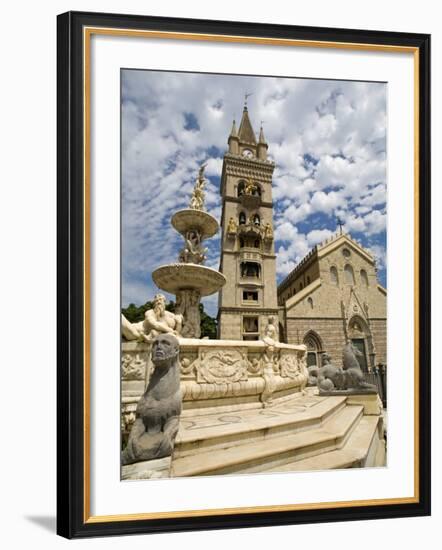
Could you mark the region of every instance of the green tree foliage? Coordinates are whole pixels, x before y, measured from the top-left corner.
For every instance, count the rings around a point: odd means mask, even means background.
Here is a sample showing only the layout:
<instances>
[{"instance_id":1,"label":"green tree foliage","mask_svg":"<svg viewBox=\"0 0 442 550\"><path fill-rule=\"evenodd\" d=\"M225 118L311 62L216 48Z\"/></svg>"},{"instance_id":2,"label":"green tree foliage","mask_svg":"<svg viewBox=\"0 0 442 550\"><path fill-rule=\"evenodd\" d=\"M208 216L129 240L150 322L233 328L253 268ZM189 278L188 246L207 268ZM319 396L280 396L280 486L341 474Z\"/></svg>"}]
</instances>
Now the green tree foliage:
<instances>
[{"instance_id":1,"label":"green tree foliage","mask_svg":"<svg viewBox=\"0 0 442 550\"><path fill-rule=\"evenodd\" d=\"M199 307L200 311L201 321L200 325L201 327L201 338L206 337L213 339L217 339L217 320L207 314L204 310L204 306L200 303Z\"/></svg>"},{"instance_id":2,"label":"green tree foliage","mask_svg":"<svg viewBox=\"0 0 442 550\"><path fill-rule=\"evenodd\" d=\"M203 304L200 304L201 326L201 338L206 337L212 339L216 339L217 335L217 320L209 315L205 312ZM137 306L131 302L127 308L122 308L122 312L129 322L134 323L144 320L144 315L147 309L152 309L153 304L150 300L143 305ZM170 301L166 306L166 311L175 312L175 302Z\"/></svg>"}]
</instances>

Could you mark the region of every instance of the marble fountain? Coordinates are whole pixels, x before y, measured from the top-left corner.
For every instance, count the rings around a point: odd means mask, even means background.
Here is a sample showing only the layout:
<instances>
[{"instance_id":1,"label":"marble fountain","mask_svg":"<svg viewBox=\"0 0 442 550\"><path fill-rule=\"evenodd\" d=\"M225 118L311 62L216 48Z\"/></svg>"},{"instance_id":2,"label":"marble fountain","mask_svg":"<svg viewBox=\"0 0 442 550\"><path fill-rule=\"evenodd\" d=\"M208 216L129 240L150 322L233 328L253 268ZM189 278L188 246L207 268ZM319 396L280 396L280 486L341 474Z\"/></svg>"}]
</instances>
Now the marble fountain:
<instances>
[{"instance_id":1,"label":"marble fountain","mask_svg":"<svg viewBox=\"0 0 442 550\"><path fill-rule=\"evenodd\" d=\"M345 397L319 397L306 390L309 375L306 363L307 351L305 346L279 343L272 316L259 341L220 340L201 338L199 305L202 297L217 293L227 281L223 274L204 265L206 250L203 243L219 231L219 222L204 209L204 170L201 166L188 208L176 212L170 219L174 229L182 235L184 243L176 262L160 266L152 272L152 278L158 288L176 296L175 313L165 311L165 297L161 294L155 295L153 309L147 311L143 322L131 324L123 316L121 353L122 375L122 436L125 441L135 419L136 404L144 392L152 372L151 341L161 332L171 332L179 338L179 361L182 408L180 426L172 462L166 466L173 476L210 475L226 473L281 470L285 467L293 471L292 457L295 447L304 449L296 459L299 464L320 446L321 453L332 452L363 415L362 407L347 410ZM314 438L302 436L301 432L308 429L315 431L328 419L337 415L343 416L327 438L320 430ZM144 478L141 472L131 472L127 479ZM275 441L269 446L268 437ZM348 427L347 431L342 429L343 423Z\"/></svg>"},{"instance_id":2,"label":"marble fountain","mask_svg":"<svg viewBox=\"0 0 442 550\"><path fill-rule=\"evenodd\" d=\"M203 243L219 231L218 221L205 210L204 170L201 166L188 208L176 212L171 219L172 226L183 236L184 245L180 252L177 262L160 266L152 272L152 278L158 288L176 295L175 315L165 311L169 318L170 329L180 338L180 363L184 413L196 409L227 411L237 408L262 408L277 400L302 390L307 385L306 346L282 344L276 341L277 333L271 318L260 341L213 340L201 337L199 304L202 297L217 293L226 282L222 273L204 265L206 249ZM122 367L123 379L123 425L125 433L130 427L136 403L147 383L151 366L149 361L150 341L158 332L148 321L130 325L123 317ZM160 293L153 302L164 308L164 297ZM152 309L145 315L153 317Z\"/></svg>"}]
</instances>

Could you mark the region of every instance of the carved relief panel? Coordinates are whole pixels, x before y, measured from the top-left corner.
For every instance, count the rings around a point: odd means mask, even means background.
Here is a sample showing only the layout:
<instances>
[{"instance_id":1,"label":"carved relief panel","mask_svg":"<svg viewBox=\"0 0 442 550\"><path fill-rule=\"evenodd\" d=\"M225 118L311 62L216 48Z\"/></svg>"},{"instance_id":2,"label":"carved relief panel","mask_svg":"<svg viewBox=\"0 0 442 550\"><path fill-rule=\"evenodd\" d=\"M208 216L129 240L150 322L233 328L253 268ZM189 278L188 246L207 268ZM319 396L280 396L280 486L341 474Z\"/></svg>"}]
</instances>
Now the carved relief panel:
<instances>
[{"instance_id":1,"label":"carved relief panel","mask_svg":"<svg viewBox=\"0 0 442 550\"><path fill-rule=\"evenodd\" d=\"M206 351L200 349L197 370L197 381L200 383L233 383L242 380L247 380L247 355L244 350L232 349L222 349L224 350L215 349Z\"/></svg>"}]
</instances>

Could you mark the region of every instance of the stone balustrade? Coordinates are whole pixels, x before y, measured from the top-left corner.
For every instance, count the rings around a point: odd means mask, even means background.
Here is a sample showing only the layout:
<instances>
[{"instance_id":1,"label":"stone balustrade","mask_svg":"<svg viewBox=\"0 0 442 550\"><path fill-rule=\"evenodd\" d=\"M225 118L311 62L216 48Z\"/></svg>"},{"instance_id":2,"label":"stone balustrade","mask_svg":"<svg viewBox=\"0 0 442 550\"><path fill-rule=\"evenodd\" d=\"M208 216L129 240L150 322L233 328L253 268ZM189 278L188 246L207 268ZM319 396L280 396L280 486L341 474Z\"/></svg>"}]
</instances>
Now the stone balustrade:
<instances>
[{"instance_id":1,"label":"stone balustrade","mask_svg":"<svg viewBox=\"0 0 442 550\"><path fill-rule=\"evenodd\" d=\"M306 366L306 347L302 345L290 345L276 342L223 340L195 339L180 338L180 351L181 387L183 398L183 416L194 414L196 409L207 411L212 408L218 411L230 411L240 408L259 408L289 397L305 388L308 378L308 372ZM135 417L136 405L146 386L152 369L149 344L134 342L123 342L121 358L122 364L122 424L123 434L128 432Z\"/></svg>"}]
</instances>

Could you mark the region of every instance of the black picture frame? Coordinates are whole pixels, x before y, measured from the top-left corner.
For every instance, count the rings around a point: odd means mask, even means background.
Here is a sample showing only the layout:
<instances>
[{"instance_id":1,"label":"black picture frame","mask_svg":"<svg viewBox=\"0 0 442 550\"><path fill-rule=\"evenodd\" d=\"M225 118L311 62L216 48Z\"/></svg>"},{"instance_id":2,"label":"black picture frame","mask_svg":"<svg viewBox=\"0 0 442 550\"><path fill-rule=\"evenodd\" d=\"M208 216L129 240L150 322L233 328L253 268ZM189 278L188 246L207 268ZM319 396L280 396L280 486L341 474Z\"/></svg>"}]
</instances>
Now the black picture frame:
<instances>
[{"instance_id":1,"label":"black picture frame","mask_svg":"<svg viewBox=\"0 0 442 550\"><path fill-rule=\"evenodd\" d=\"M57 259L58 284L57 289L58 312L57 317L58 366L57 391L57 533L68 538L213 529L217 529L418 516L430 515L430 243L430 36L426 34L402 33L219 21L76 12L68 12L58 16L57 63L57 178L58 182ZM84 204L84 40L86 27L96 27L210 34L243 37L260 37L347 44L380 45L413 48L419 62L418 85L418 202L418 265L419 285L417 294L418 310L418 388L417 403L419 440L418 445L417 495L413 502L330 507L276 511L270 509L245 513L215 513L189 516L184 511L181 517L161 517L145 519L123 519L113 518L97 521L88 515L88 491L84 481L88 473L85 455L85 404L89 398L85 375L85 325L85 261L87 244L84 237L86 215Z\"/></svg>"}]
</instances>

